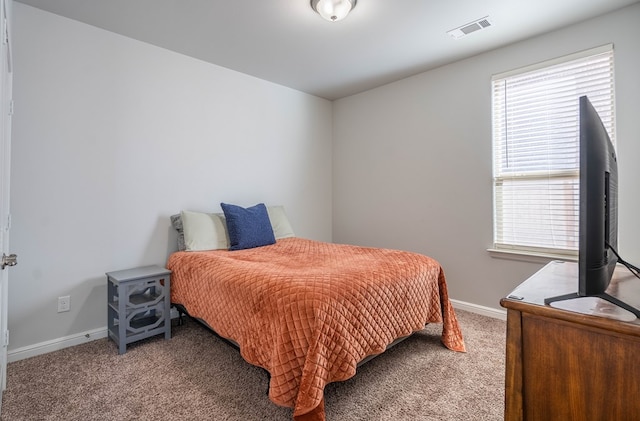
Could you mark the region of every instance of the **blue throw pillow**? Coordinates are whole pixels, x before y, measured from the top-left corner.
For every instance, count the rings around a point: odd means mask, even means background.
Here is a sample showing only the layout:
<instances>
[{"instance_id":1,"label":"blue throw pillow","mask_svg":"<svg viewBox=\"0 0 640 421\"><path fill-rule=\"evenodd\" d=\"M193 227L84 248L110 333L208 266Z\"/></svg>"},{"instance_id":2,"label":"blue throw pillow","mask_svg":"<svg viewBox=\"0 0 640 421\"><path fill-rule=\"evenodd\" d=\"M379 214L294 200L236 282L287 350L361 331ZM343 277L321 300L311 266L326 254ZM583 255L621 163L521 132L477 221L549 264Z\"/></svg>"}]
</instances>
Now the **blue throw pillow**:
<instances>
[{"instance_id":1,"label":"blue throw pillow","mask_svg":"<svg viewBox=\"0 0 640 421\"><path fill-rule=\"evenodd\" d=\"M220 203L226 219L230 243L230 250L238 250L251 248L274 244L276 241L266 207L263 203L247 208L229 204Z\"/></svg>"}]
</instances>

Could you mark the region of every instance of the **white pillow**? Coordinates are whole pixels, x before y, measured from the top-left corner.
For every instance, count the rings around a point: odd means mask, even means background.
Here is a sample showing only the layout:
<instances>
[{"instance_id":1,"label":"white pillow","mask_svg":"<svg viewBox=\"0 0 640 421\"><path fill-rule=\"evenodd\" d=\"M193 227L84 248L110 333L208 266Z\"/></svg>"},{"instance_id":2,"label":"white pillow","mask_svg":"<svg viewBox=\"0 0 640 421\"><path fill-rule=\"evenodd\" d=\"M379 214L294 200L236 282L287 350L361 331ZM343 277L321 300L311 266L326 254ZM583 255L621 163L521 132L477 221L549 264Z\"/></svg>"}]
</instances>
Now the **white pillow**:
<instances>
[{"instance_id":1,"label":"white pillow","mask_svg":"<svg viewBox=\"0 0 640 421\"><path fill-rule=\"evenodd\" d=\"M292 237L296 237L286 215L285 211L283 206L268 206L267 209L268 215L271 223L275 238L278 239Z\"/></svg>"},{"instance_id":2,"label":"white pillow","mask_svg":"<svg viewBox=\"0 0 640 421\"><path fill-rule=\"evenodd\" d=\"M198 251L222 249L229 249L229 242L226 230L226 223L218 214L214 214L188 211L181 211L181 217L183 226L185 246L187 251Z\"/></svg>"}]
</instances>

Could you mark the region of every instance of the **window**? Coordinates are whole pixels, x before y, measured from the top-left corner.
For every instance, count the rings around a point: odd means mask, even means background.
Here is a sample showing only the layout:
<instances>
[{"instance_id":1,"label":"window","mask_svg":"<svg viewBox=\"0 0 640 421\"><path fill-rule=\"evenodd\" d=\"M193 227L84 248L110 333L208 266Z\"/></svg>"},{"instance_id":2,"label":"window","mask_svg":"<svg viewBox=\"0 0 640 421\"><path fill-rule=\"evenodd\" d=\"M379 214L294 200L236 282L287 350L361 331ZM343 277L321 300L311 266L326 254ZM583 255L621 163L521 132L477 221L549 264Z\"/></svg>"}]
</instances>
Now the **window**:
<instances>
[{"instance_id":1,"label":"window","mask_svg":"<svg viewBox=\"0 0 640 421\"><path fill-rule=\"evenodd\" d=\"M608 45L526 68L494 76L492 80L492 91L494 170L494 250L527 254L577 256L578 245L579 183L579 96L587 95L601 117L615 145L614 117L613 48Z\"/></svg>"}]
</instances>

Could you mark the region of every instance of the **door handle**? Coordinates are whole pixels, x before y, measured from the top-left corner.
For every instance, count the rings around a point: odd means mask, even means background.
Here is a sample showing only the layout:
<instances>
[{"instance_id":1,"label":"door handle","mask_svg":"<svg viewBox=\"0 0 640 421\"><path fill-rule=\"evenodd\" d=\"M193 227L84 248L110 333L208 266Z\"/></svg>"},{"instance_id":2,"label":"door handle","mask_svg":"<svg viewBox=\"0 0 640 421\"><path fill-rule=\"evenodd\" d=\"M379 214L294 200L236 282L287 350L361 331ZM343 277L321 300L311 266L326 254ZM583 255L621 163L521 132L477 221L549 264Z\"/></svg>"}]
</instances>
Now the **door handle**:
<instances>
[{"instance_id":1,"label":"door handle","mask_svg":"<svg viewBox=\"0 0 640 421\"><path fill-rule=\"evenodd\" d=\"M0 269L5 269L5 267L10 266L15 266L17 263L17 255L15 254L5 255L7 254L3 253L1 262L0 263Z\"/></svg>"}]
</instances>

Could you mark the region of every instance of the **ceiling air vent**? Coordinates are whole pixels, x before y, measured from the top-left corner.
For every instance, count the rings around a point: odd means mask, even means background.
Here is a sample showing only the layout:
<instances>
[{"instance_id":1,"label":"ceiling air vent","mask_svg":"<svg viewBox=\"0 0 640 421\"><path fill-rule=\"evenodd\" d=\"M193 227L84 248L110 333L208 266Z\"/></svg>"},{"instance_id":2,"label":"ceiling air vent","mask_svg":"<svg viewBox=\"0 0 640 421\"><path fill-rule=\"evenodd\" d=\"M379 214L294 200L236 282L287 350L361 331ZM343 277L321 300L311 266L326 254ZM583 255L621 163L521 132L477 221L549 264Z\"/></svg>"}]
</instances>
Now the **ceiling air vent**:
<instances>
[{"instance_id":1,"label":"ceiling air vent","mask_svg":"<svg viewBox=\"0 0 640 421\"><path fill-rule=\"evenodd\" d=\"M490 21L488 16L484 17L449 31L447 33L455 39L458 39L477 31L483 29L490 27L492 25Z\"/></svg>"}]
</instances>

